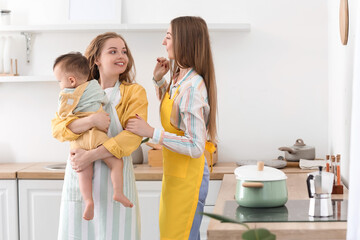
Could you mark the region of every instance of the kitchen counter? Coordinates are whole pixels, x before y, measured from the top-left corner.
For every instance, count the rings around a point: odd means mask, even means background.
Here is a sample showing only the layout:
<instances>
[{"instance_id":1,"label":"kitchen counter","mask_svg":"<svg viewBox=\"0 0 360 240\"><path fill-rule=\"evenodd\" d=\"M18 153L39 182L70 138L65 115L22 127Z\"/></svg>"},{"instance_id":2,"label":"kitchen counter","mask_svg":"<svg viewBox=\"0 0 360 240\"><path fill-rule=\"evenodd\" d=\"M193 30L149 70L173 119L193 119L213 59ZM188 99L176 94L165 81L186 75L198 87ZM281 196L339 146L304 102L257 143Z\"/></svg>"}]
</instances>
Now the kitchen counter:
<instances>
[{"instance_id":1,"label":"kitchen counter","mask_svg":"<svg viewBox=\"0 0 360 240\"><path fill-rule=\"evenodd\" d=\"M44 166L61 164L61 162L39 162L37 163L8 163L0 164L0 179L47 179L62 180L64 177L64 170L50 170L45 168ZM160 181L162 178L163 171L162 167L152 167L147 164L136 164L134 171L136 180L141 181ZM222 180L225 173L226 174L232 174L237 166L235 162L219 162L214 166L213 171L210 175L210 180ZM288 174L294 174L312 172L316 170L302 170L297 167L287 167L281 170Z\"/></svg>"},{"instance_id":2,"label":"kitchen counter","mask_svg":"<svg viewBox=\"0 0 360 240\"><path fill-rule=\"evenodd\" d=\"M246 223L251 228L266 228L276 235L276 239L280 240L283 239L289 240L294 239L320 240L321 239L345 239L346 237L347 222L267 222L265 223ZM241 235L247 229L239 224L221 223L217 220L211 219L208 228L208 240L216 240L225 239L229 240L234 239L241 239ZM290 172L294 174L287 174L288 199L296 200L297 199L308 199L306 183L307 174L300 172L304 170L297 169L297 174ZM225 201L234 200L234 196L236 188L236 182L235 175L231 174L224 175L220 191L214 209L213 213L220 214L222 215ZM344 195L332 195L332 199L348 199L348 191L344 186Z\"/></svg>"},{"instance_id":3,"label":"kitchen counter","mask_svg":"<svg viewBox=\"0 0 360 240\"><path fill-rule=\"evenodd\" d=\"M64 169L56 170L51 170L44 168L47 166L59 164L62 164L59 162L37 162L39 163L34 163L28 167L22 169L18 171L17 176L18 179L42 179L59 180L63 180L65 171Z\"/></svg>"},{"instance_id":4,"label":"kitchen counter","mask_svg":"<svg viewBox=\"0 0 360 240\"><path fill-rule=\"evenodd\" d=\"M17 177L17 172L18 172L23 169L31 166L34 163L0 163L0 179L16 179Z\"/></svg>"},{"instance_id":5,"label":"kitchen counter","mask_svg":"<svg viewBox=\"0 0 360 240\"><path fill-rule=\"evenodd\" d=\"M62 180L64 177L64 170L49 170L44 167L46 166L60 164L56 162L40 162L38 163L31 163L28 167L19 169L17 173L17 178L22 179L55 179ZM163 170L162 167L151 167L147 164L139 164L135 166L134 171L136 180L141 181L161 181L162 179ZM210 175L210 180L222 180L224 174L229 174L233 173L235 168L237 167L236 163L230 162L219 162L214 166L213 171ZM16 163L12 165L17 165Z\"/></svg>"}]
</instances>

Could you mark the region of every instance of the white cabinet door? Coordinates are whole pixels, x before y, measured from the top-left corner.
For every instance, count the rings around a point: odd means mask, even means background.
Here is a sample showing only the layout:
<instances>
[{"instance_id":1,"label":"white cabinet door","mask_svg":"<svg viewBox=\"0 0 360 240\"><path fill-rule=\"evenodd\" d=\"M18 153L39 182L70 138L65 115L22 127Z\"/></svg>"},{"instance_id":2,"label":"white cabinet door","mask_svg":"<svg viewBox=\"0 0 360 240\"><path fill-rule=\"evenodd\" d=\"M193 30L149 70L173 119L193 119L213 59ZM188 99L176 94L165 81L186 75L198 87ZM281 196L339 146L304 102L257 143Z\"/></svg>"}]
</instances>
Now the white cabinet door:
<instances>
[{"instance_id":1,"label":"white cabinet door","mask_svg":"<svg viewBox=\"0 0 360 240\"><path fill-rule=\"evenodd\" d=\"M209 188L207 197L205 203L204 212L211 213L213 212L213 209L217 199L219 191L221 186L222 180L211 180L209 183ZM201 240L206 240L207 238L207 233L208 225L210 221L210 218L204 215L200 226L200 236Z\"/></svg>"},{"instance_id":2,"label":"white cabinet door","mask_svg":"<svg viewBox=\"0 0 360 240\"><path fill-rule=\"evenodd\" d=\"M61 197L63 182L63 180L19 180L19 213L20 235L20 240L44 240L57 239L58 228L60 208Z\"/></svg>"},{"instance_id":3,"label":"white cabinet door","mask_svg":"<svg viewBox=\"0 0 360 240\"><path fill-rule=\"evenodd\" d=\"M10 180L0 180L0 240L19 240L18 233L18 212L17 189L17 179L12 179Z\"/></svg>"},{"instance_id":4,"label":"white cabinet door","mask_svg":"<svg viewBox=\"0 0 360 240\"><path fill-rule=\"evenodd\" d=\"M161 191L162 181L137 181L136 184L138 192L139 201L141 218L141 239L152 240L160 240L159 225L159 207Z\"/></svg>"},{"instance_id":5,"label":"white cabinet door","mask_svg":"<svg viewBox=\"0 0 360 240\"><path fill-rule=\"evenodd\" d=\"M156 240L160 239L159 226L159 206L161 191L162 181L137 181L136 184L138 192L140 209L141 219L141 231L142 239L151 240ZM211 213L215 204L221 184L222 180L211 180L209 184L209 189L208 194L205 205L204 211ZM207 230L210 219L204 215L200 228L200 234L202 240L207 240Z\"/></svg>"},{"instance_id":6,"label":"white cabinet door","mask_svg":"<svg viewBox=\"0 0 360 240\"><path fill-rule=\"evenodd\" d=\"M205 203L206 206L214 206L216 202L218 195L221 186L222 180L210 180L209 185L208 194Z\"/></svg>"},{"instance_id":7,"label":"white cabinet door","mask_svg":"<svg viewBox=\"0 0 360 240\"><path fill-rule=\"evenodd\" d=\"M204 215L200 226L200 236L201 240L207 240L207 231L210 220L210 218ZM211 213L213 212L214 206L205 206L204 208L204 212Z\"/></svg>"}]
</instances>

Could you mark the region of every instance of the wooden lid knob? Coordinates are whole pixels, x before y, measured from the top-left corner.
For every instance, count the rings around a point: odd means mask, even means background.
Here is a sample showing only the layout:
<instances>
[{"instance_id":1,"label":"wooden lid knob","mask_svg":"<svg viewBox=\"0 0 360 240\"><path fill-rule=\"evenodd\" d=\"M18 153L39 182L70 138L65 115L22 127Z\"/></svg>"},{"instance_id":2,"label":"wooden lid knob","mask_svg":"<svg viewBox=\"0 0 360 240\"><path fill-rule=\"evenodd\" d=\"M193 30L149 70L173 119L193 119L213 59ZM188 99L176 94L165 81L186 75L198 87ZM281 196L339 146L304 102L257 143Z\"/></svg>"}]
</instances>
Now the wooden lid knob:
<instances>
[{"instance_id":1,"label":"wooden lid knob","mask_svg":"<svg viewBox=\"0 0 360 240\"><path fill-rule=\"evenodd\" d=\"M257 164L258 171L263 171L264 167L264 162L262 161L258 161Z\"/></svg>"}]
</instances>

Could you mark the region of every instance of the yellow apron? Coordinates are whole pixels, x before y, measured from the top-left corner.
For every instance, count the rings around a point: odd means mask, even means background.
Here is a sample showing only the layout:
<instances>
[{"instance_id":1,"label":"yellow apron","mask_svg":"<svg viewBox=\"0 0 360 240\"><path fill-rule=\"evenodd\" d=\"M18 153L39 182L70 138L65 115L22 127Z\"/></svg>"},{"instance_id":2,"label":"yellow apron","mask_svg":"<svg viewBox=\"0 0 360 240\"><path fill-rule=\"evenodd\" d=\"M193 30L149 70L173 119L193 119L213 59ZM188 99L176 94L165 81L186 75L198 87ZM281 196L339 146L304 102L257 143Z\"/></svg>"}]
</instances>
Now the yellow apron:
<instances>
[{"instance_id":1,"label":"yellow apron","mask_svg":"<svg viewBox=\"0 0 360 240\"><path fill-rule=\"evenodd\" d=\"M204 165L205 163L204 154L198 158L192 158L189 156L177 153L163 147L163 179L161 196L160 201L159 224L160 226L160 236L161 240L187 240L189 237L198 202L200 188L203 176ZM179 88L178 86L173 98L170 98L169 93L166 93L161 104L161 122L165 131L176 134L177 135L184 136L184 132L176 128L171 124L170 119L174 99L178 92Z\"/></svg>"}]
</instances>

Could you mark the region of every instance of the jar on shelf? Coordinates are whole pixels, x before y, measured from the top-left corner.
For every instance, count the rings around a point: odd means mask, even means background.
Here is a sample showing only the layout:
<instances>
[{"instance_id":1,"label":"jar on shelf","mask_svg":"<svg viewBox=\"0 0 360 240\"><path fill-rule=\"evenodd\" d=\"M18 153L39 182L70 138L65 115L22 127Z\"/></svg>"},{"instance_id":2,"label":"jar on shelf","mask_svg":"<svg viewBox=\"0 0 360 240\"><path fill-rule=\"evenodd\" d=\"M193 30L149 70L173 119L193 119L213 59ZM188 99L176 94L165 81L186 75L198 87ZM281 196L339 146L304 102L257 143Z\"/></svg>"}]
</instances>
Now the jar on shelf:
<instances>
[{"instance_id":1,"label":"jar on shelf","mask_svg":"<svg viewBox=\"0 0 360 240\"><path fill-rule=\"evenodd\" d=\"M4 45L3 60L3 72L6 74L12 73L11 55L12 47L13 40L11 36L7 36L5 39Z\"/></svg>"},{"instance_id":2,"label":"jar on shelf","mask_svg":"<svg viewBox=\"0 0 360 240\"><path fill-rule=\"evenodd\" d=\"M0 25L10 25L11 21L11 11L9 10L0 10Z\"/></svg>"}]
</instances>

